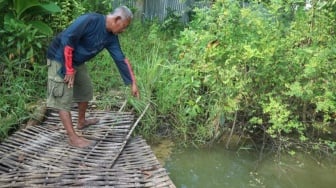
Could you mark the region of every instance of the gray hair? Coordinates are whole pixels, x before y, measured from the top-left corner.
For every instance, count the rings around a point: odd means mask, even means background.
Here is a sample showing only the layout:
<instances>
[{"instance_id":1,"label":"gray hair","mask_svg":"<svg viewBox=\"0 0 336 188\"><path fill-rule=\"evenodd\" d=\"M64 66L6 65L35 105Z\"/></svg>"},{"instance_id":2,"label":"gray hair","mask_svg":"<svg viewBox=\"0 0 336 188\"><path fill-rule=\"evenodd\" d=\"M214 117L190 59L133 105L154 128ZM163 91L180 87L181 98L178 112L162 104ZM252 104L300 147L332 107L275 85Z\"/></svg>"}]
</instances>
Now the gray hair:
<instances>
[{"instance_id":1,"label":"gray hair","mask_svg":"<svg viewBox=\"0 0 336 188\"><path fill-rule=\"evenodd\" d=\"M126 6L119 6L121 7L117 7L112 13L113 15L117 15L121 17L124 21L124 19L131 20L133 19L133 14L131 10Z\"/></svg>"}]
</instances>

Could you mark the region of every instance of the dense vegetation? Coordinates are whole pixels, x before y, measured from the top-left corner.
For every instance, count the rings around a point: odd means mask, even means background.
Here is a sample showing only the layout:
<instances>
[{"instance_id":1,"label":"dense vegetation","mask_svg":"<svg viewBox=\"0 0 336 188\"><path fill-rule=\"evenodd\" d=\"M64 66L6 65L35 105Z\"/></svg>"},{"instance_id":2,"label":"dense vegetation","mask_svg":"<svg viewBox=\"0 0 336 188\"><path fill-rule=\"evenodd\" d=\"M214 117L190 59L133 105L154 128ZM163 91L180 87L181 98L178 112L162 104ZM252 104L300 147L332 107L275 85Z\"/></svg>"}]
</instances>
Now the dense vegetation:
<instances>
[{"instance_id":1,"label":"dense vegetation","mask_svg":"<svg viewBox=\"0 0 336 188\"><path fill-rule=\"evenodd\" d=\"M152 138L158 135L176 138L185 144L203 144L223 140L229 145L234 140L241 146L261 149L268 147L278 152L283 151L294 153L294 149L302 149L308 152L313 151L331 154L335 152L336 125L334 120L336 107L334 75L336 70L335 27L335 15L336 1L312 1L312 7L305 7L304 1L286 0L257 2L218 0L212 4L211 8L194 8L191 13L193 19L185 25L178 22L176 14L172 13L163 23L152 21L135 21L126 33L121 35L122 47L133 64L142 95L140 100L135 100L129 96L128 88L124 88L108 53L104 52L90 62L97 100L101 108L109 108L121 97L127 97L130 110L140 113L149 102L151 106L136 132L148 138ZM102 5L93 1L66 0L53 3L46 1L35 2L47 7L48 16L35 15L19 16L17 10L5 8L4 4L15 8L15 0L2 0L0 4L2 20L1 24L0 95L1 138L5 138L13 127L25 122L31 113L30 105L44 99L46 78L44 52L49 40L55 33L60 31L78 15L87 11L94 11ZM27 21L38 20L48 24L54 33L50 35L50 30L43 31ZM22 13L31 13L28 9ZM115 91L121 91L117 97ZM75 4L77 9L70 9Z\"/></svg>"}]
</instances>

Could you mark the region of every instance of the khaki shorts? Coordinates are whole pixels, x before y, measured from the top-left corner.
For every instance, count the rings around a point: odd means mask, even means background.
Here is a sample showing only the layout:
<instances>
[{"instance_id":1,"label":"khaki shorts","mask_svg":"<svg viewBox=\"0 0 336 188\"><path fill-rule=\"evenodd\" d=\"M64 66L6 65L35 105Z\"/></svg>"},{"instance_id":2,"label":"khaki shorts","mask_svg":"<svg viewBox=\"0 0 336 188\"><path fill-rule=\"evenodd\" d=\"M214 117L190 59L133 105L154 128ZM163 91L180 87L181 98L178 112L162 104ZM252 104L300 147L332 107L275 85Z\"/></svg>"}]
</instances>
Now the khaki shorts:
<instances>
[{"instance_id":1,"label":"khaki shorts","mask_svg":"<svg viewBox=\"0 0 336 188\"><path fill-rule=\"evenodd\" d=\"M86 65L85 64L78 66L74 67L76 71L74 83L74 88L68 88L68 84L64 83L63 78L57 73L61 68L62 64L51 60L47 60L48 68L48 88L47 107L63 110L69 111L71 110L72 102L87 102L93 99L93 89L91 79L89 76Z\"/></svg>"}]
</instances>

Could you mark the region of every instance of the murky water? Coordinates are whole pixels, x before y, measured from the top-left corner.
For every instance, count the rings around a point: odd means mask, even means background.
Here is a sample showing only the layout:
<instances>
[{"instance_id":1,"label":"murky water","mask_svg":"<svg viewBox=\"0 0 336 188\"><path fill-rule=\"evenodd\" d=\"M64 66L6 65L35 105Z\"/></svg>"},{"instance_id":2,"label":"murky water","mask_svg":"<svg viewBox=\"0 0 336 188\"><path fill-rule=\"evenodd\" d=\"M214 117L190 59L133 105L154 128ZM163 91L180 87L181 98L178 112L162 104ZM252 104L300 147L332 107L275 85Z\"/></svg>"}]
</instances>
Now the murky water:
<instances>
[{"instance_id":1,"label":"murky water","mask_svg":"<svg viewBox=\"0 0 336 188\"><path fill-rule=\"evenodd\" d=\"M210 149L185 149L182 151L173 151L172 155L165 161L165 166L177 188L249 188L253 187L262 188L332 188L336 187L336 163L331 161L325 160L319 163L313 156L297 154L293 156L282 155L280 160L274 156L268 156L257 166L258 154L247 150L236 152L225 150L223 146L217 146Z\"/></svg>"}]
</instances>

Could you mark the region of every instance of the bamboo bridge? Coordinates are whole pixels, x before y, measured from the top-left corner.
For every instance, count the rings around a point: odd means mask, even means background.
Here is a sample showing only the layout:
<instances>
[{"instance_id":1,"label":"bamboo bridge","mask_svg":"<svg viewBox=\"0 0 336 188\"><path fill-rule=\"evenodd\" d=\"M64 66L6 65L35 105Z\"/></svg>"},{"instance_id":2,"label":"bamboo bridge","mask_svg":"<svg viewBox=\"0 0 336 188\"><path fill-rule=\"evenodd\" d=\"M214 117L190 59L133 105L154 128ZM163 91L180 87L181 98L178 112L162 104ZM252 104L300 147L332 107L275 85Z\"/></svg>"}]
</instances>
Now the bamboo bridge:
<instances>
[{"instance_id":1,"label":"bamboo bridge","mask_svg":"<svg viewBox=\"0 0 336 188\"><path fill-rule=\"evenodd\" d=\"M103 187L126 188L150 187L161 188L176 188L164 167L160 164L149 146L143 138L139 137L133 137L132 132L138 123L148 107L136 121L133 113L118 111L114 112L93 110L88 112L89 117L101 118L99 123L83 130L79 130L75 129L77 133L91 140L96 140L95 145L82 149L70 146L63 126L59 119L58 114L54 112L49 112L45 114L44 120L40 123L17 131L0 144L0 188L15 187L33 187ZM78 113L73 109L72 114L73 122L77 122Z\"/></svg>"}]
</instances>

